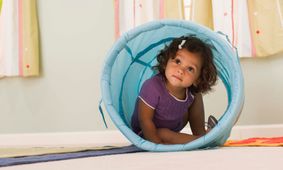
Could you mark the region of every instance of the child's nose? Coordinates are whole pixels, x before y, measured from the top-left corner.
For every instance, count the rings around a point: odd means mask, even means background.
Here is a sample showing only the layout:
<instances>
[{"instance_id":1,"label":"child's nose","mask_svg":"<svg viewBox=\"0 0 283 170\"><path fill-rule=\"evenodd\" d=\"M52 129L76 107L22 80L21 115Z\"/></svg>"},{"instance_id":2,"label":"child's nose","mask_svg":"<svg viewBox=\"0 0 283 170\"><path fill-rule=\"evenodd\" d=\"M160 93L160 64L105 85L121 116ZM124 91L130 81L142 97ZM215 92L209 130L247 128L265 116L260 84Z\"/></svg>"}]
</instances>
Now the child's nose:
<instances>
[{"instance_id":1,"label":"child's nose","mask_svg":"<svg viewBox=\"0 0 283 170\"><path fill-rule=\"evenodd\" d=\"M181 76L182 74L183 76L184 70L181 66L178 70L178 72Z\"/></svg>"}]
</instances>

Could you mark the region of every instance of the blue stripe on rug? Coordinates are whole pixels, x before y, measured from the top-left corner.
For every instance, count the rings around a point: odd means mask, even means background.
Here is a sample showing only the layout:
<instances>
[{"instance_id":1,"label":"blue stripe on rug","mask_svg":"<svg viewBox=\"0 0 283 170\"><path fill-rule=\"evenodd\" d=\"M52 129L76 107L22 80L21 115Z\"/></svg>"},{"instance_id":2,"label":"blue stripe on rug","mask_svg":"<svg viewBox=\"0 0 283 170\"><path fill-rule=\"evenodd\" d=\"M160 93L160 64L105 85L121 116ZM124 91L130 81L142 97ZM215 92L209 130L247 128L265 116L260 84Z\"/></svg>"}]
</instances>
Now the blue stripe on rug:
<instances>
[{"instance_id":1,"label":"blue stripe on rug","mask_svg":"<svg viewBox=\"0 0 283 170\"><path fill-rule=\"evenodd\" d=\"M96 150L83 151L67 153L49 154L43 155L25 156L21 157L5 158L0 158L0 167L10 166L15 165L29 164L36 163L54 161L71 159L80 158L91 157L102 156L120 154L130 153L141 152L145 152L144 150L140 149L133 145L128 146L120 147L108 149Z\"/></svg>"}]
</instances>

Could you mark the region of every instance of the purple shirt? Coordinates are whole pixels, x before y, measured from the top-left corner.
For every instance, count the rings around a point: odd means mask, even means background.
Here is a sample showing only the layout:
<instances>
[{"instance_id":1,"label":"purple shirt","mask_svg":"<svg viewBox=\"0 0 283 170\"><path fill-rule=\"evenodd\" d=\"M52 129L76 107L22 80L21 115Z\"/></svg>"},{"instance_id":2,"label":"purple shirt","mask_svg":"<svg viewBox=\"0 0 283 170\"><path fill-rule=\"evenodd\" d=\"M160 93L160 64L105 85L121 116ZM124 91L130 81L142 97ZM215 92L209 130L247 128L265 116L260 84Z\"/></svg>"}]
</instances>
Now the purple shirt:
<instances>
[{"instance_id":1,"label":"purple shirt","mask_svg":"<svg viewBox=\"0 0 283 170\"><path fill-rule=\"evenodd\" d=\"M183 129L184 125L184 116L188 111L188 109L194 100L194 96L190 92L186 91L186 99L182 100L178 99L168 92L165 85L165 80L161 74L158 74L145 81L142 87L139 95L136 101L135 109L132 117L131 124L132 128L135 133L139 134L141 131L138 118L138 101L141 100L150 107L155 110L153 121L157 129L158 128L167 128L173 131L178 132Z\"/></svg>"}]
</instances>

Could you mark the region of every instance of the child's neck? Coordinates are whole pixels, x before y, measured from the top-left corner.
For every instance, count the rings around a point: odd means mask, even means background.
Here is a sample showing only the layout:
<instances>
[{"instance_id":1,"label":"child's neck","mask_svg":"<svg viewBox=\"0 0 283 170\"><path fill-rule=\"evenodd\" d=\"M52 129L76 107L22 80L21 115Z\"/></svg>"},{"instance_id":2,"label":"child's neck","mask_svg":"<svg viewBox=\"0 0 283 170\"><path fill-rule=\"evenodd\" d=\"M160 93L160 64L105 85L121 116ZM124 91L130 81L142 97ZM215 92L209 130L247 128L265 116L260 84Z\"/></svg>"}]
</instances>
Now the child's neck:
<instances>
[{"instance_id":1,"label":"child's neck","mask_svg":"<svg viewBox=\"0 0 283 170\"><path fill-rule=\"evenodd\" d=\"M182 88L170 86L170 85L169 83L165 83L166 88L170 94L181 100L182 100L186 99L186 88Z\"/></svg>"}]
</instances>

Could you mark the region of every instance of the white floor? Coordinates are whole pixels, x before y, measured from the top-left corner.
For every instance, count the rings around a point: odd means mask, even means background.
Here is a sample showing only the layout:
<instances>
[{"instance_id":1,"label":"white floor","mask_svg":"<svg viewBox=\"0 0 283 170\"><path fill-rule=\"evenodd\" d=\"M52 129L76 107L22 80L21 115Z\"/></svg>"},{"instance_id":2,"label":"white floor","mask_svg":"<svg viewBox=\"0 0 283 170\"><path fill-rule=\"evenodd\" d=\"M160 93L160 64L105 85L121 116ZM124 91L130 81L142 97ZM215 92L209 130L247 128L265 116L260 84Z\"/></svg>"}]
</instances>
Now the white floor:
<instances>
[{"instance_id":1,"label":"white floor","mask_svg":"<svg viewBox=\"0 0 283 170\"><path fill-rule=\"evenodd\" d=\"M60 161L13 166L0 168L0 170L93 170L97 169L106 170L168 170L174 169L179 170L250 170L283 170L283 147L222 147L217 149L180 152L168 152L164 153L150 152L146 152L106 156L94 157L75 159ZM117 131L105 131L103 132L88 133L44 134L0 135L0 148L9 147L52 146L85 146L96 143L98 146L109 145L115 138L115 145L128 144L130 143ZM231 138L234 139L242 139L252 137L262 137L283 136L283 125L272 125L270 126L265 126L237 127L232 131Z\"/></svg>"}]
</instances>

